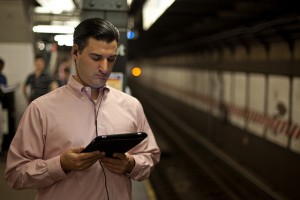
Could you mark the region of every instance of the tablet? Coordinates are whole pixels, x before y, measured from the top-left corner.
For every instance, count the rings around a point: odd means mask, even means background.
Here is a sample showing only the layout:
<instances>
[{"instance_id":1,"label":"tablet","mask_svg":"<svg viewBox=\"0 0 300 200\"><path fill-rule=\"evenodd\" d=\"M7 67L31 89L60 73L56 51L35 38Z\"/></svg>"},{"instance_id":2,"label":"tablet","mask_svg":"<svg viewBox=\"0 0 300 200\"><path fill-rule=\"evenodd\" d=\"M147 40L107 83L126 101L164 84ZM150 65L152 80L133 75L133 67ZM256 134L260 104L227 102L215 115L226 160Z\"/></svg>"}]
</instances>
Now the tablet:
<instances>
[{"instance_id":1,"label":"tablet","mask_svg":"<svg viewBox=\"0 0 300 200\"><path fill-rule=\"evenodd\" d=\"M98 150L104 152L106 157L112 157L113 153L124 153L131 149L142 141L147 137L147 134L143 132L136 132L132 133L115 134L111 135L104 135L98 136L94 139L91 142L82 152L90 152Z\"/></svg>"}]
</instances>

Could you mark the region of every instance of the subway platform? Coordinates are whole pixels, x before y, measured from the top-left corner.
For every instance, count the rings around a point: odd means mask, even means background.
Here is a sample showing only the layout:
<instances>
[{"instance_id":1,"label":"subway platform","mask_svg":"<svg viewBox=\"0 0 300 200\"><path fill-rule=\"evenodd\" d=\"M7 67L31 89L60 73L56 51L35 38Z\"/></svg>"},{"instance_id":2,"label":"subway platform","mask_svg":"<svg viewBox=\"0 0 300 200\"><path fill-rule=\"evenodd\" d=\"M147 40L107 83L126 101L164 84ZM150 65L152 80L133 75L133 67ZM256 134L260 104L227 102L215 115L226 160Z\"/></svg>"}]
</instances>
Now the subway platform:
<instances>
[{"instance_id":1,"label":"subway platform","mask_svg":"<svg viewBox=\"0 0 300 200\"><path fill-rule=\"evenodd\" d=\"M6 153L2 152L0 152L0 195L1 195L0 199L3 200L33 200L35 199L35 195L36 193L34 189L16 190L11 189L4 181L4 174L6 159ZM133 190L132 195L133 195L132 200L156 200L156 197L149 180L146 180L142 182L132 181L132 186Z\"/></svg>"}]
</instances>

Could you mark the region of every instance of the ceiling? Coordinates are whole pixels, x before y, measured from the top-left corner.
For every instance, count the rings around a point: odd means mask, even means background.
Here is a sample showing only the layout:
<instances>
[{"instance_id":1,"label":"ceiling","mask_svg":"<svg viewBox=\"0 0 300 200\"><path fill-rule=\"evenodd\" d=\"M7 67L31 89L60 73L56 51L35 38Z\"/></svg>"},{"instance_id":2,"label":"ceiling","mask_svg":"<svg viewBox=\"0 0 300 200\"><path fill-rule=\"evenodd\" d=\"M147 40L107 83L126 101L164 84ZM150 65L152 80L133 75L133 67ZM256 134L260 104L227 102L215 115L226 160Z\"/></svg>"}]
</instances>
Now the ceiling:
<instances>
[{"instance_id":1,"label":"ceiling","mask_svg":"<svg viewBox=\"0 0 300 200\"><path fill-rule=\"evenodd\" d=\"M221 49L225 46L233 49L236 44L241 44L246 47L254 41L260 42L267 47L269 43L279 40L285 40L293 49L293 43L296 39L300 39L300 11L299 0L176 0L170 7L147 31L143 31L142 26L142 7L146 0L133 0L128 13L130 17L134 19L133 29L138 32L138 38L128 41L129 56L129 60L137 58L187 52ZM0 31L0 42L26 42L31 41L35 37L51 41L50 35L45 34L35 35L31 32L32 23L41 24L45 24L54 19L63 20L67 21L78 17L80 11L77 9L71 13L66 13L59 15L35 15L31 16L32 8L37 5L35 0L0 0L0 25L5 28ZM78 2L81 0L72 0Z\"/></svg>"},{"instance_id":2,"label":"ceiling","mask_svg":"<svg viewBox=\"0 0 300 200\"><path fill-rule=\"evenodd\" d=\"M176 0L171 6L155 23L147 32L142 31L141 8L144 0L135 0L129 14L136 16L136 26L139 31L139 37L137 40L129 41L130 59L148 56L154 56L166 54L187 52L188 51L198 51L216 48L221 48L224 46L233 47L236 43L247 45L254 40L267 44L272 41L282 39L288 42L292 49L292 44L295 39L300 39L300 2L296 0L199 0Z\"/></svg>"},{"instance_id":3,"label":"ceiling","mask_svg":"<svg viewBox=\"0 0 300 200\"><path fill-rule=\"evenodd\" d=\"M29 21L24 11L24 8L22 0L0 0L0 25L1 29L0 34L0 42L30 42L32 41L29 24L28 21Z\"/></svg>"}]
</instances>

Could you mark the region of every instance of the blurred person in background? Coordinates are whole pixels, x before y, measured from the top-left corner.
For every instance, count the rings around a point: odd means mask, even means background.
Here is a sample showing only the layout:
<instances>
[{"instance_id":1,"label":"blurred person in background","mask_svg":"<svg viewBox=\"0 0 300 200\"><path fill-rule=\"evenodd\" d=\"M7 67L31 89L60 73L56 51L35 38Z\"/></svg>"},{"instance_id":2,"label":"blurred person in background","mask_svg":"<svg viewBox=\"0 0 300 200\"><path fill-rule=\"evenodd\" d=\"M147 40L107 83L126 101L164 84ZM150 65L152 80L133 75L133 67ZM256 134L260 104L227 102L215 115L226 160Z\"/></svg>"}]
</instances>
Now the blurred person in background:
<instances>
[{"instance_id":1,"label":"blurred person in background","mask_svg":"<svg viewBox=\"0 0 300 200\"><path fill-rule=\"evenodd\" d=\"M27 76L27 78L23 87L23 92L28 104L37 98L49 92L50 90L50 86L52 82L51 76L46 72L46 64L44 59L41 55L37 55L34 60L35 68L34 72Z\"/></svg>"},{"instance_id":2,"label":"blurred person in background","mask_svg":"<svg viewBox=\"0 0 300 200\"><path fill-rule=\"evenodd\" d=\"M66 85L69 79L71 74L71 70L70 67L65 67L63 70L63 74L60 76L61 77L51 83L51 90L57 89L59 87Z\"/></svg>"},{"instance_id":3,"label":"blurred person in background","mask_svg":"<svg viewBox=\"0 0 300 200\"><path fill-rule=\"evenodd\" d=\"M3 70L5 66L5 64L4 60L0 58L0 84L6 87L7 85L7 79L5 75L3 74Z\"/></svg>"},{"instance_id":4,"label":"blurred person in background","mask_svg":"<svg viewBox=\"0 0 300 200\"><path fill-rule=\"evenodd\" d=\"M4 68L5 64L4 60L0 58L0 85L6 87L7 85L7 81L6 77L2 72ZM0 141L0 148L3 146L2 145L2 136L3 138L2 131L2 104L3 100L2 93L0 95L0 138L1 136ZM1 153L1 149L0 150L0 154Z\"/></svg>"},{"instance_id":5,"label":"blurred person in background","mask_svg":"<svg viewBox=\"0 0 300 200\"><path fill-rule=\"evenodd\" d=\"M58 67L58 79L61 80L67 80L66 76L66 72L65 69L68 68L70 70L71 69L73 60L72 57L64 57L62 61Z\"/></svg>"}]
</instances>

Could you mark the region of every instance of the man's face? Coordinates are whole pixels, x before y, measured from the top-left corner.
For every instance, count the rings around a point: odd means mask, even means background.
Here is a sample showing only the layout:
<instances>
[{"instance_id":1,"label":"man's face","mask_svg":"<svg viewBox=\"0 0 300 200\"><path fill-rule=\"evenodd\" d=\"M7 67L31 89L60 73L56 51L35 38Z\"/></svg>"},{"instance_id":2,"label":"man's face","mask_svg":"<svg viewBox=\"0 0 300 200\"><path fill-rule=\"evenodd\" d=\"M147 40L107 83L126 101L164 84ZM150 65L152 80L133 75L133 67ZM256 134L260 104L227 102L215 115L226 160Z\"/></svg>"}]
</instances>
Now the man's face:
<instances>
[{"instance_id":1,"label":"man's face","mask_svg":"<svg viewBox=\"0 0 300 200\"><path fill-rule=\"evenodd\" d=\"M78 54L73 54L73 58L76 62L77 68L77 79L79 76L79 81L81 81L88 86L95 88L99 88L104 86L113 68L117 55L117 50L118 46L115 40L109 43L101 40L97 40L93 38L89 38L86 47L82 51L77 53ZM76 44L73 48L73 52L77 48Z\"/></svg>"},{"instance_id":2,"label":"man's face","mask_svg":"<svg viewBox=\"0 0 300 200\"><path fill-rule=\"evenodd\" d=\"M36 69L38 72L42 72L44 70L45 66L45 61L41 58L37 58L35 61L35 65Z\"/></svg>"}]
</instances>

